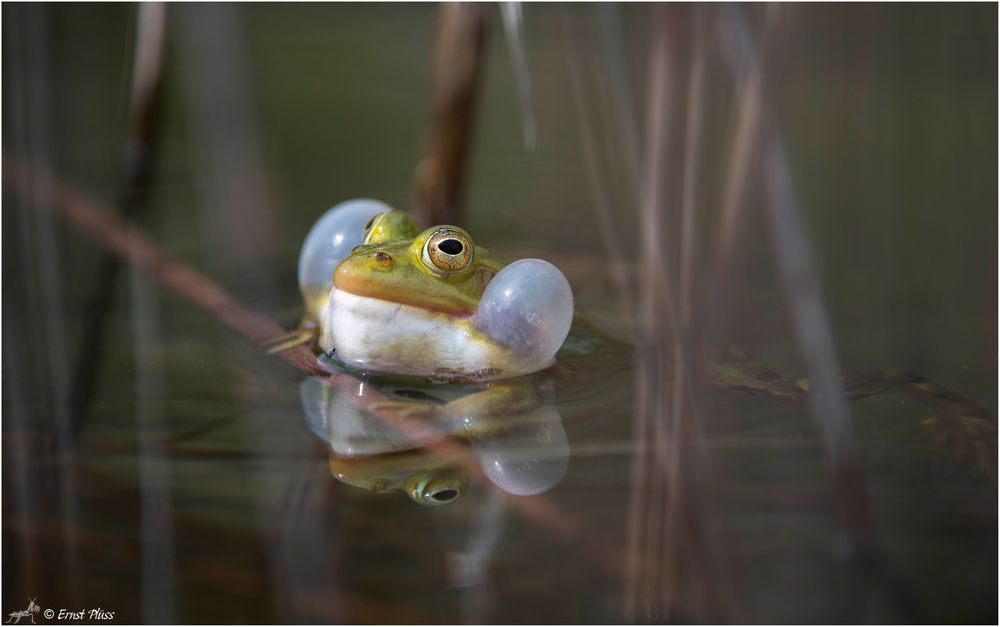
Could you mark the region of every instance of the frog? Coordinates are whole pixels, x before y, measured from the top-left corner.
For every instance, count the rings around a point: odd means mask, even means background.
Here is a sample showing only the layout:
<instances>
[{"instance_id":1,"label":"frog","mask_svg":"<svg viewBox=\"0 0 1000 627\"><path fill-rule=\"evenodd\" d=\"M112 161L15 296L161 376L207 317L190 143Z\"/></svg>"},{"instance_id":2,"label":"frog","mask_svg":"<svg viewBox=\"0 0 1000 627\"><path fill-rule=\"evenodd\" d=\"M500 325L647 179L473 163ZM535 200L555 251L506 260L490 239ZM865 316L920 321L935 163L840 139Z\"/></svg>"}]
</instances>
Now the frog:
<instances>
[{"instance_id":1,"label":"frog","mask_svg":"<svg viewBox=\"0 0 1000 627\"><path fill-rule=\"evenodd\" d=\"M271 349L279 351L301 341L315 340L326 358L353 370L423 377L432 382L490 381L522 376L552 367L558 350L566 338L574 317L573 294L568 280L555 265L540 259L522 259L506 265L474 243L470 233L456 225L440 225L421 230L411 216L374 199L356 199L334 206L317 221L306 238L299 260L299 284L305 305L305 315L294 338Z\"/></svg>"},{"instance_id":2,"label":"frog","mask_svg":"<svg viewBox=\"0 0 1000 627\"><path fill-rule=\"evenodd\" d=\"M569 443L554 404L555 386L590 379L598 357L611 354L623 357L621 364L632 363L620 346L574 313L572 290L563 273L550 263L535 258L504 264L460 227L446 224L422 230L410 215L374 199L356 199L332 207L315 224L305 239L299 259L299 285L305 307L299 330L276 351L303 341L313 341L325 376L305 378L300 387L302 402L310 430L328 445L330 474L343 483L378 493L402 492L421 505L438 506L454 502L468 490L470 470L504 493L524 496L542 493L559 482L568 467ZM448 441L444 454L435 444Z\"/></svg>"}]
</instances>

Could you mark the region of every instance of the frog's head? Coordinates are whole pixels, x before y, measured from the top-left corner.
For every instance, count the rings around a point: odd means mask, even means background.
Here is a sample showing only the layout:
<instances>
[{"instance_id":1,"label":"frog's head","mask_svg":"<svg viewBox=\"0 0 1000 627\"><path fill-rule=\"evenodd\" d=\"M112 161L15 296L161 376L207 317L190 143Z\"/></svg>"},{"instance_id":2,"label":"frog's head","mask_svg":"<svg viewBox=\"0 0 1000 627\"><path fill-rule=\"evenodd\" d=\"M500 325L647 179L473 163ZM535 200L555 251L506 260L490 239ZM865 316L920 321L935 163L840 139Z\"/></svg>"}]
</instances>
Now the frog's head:
<instances>
[{"instance_id":1,"label":"frog's head","mask_svg":"<svg viewBox=\"0 0 1000 627\"><path fill-rule=\"evenodd\" d=\"M420 505L433 507L447 505L456 501L467 491L469 480L453 463L443 461L426 450L418 449L386 456L343 458L330 453L329 464L331 474L343 483L378 493L403 492Z\"/></svg>"},{"instance_id":2,"label":"frog's head","mask_svg":"<svg viewBox=\"0 0 1000 627\"><path fill-rule=\"evenodd\" d=\"M357 296L410 306L451 316L470 316L475 313L487 286L502 266L481 249L477 250L469 234L457 226L440 226L425 230L412 239L399 239L361 245L337 267L334 277L335 289Z\"/></svg>"}]
</instances>

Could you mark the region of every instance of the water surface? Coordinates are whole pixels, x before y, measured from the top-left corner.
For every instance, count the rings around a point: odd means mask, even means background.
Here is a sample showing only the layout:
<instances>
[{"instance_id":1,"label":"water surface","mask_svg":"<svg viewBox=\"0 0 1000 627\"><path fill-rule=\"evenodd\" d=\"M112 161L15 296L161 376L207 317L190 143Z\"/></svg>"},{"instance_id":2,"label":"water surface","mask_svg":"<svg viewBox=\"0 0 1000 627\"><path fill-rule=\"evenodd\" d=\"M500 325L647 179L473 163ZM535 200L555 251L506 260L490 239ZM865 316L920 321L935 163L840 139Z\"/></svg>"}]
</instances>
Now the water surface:
<instances>
[{"instance_id":1,"label":"water surface","mask_svg":"<svg viewBox=\"0 0 1000 627\"><path fill-rule=\"evenodd\" d=\"M64 221L39 189L27 200L5 181L3 223L3 612L17 611L35 597L41 608L104 608L122 622L597 623L634 621L849 622L996 622L997 483L928 423L941 410L895 388L848 405L876 548L854 554L824 451L827 445L810 408L706 383L701 387L689 454L651 472L691 481L699 539L662 535L678 551L702 551L676 590L709 590L707 599L674 596L672 607L625 612L636 592L627 565L635 463L650 442L633 442L635 420L643 415L635 347L579 363L589 377L557 383L553 395L570 450L566 476L545 494L516 498L481 480L448 507L423 508L401 494L374 494L332 478L327 445L310 432L298 395L303 373L263 351L215 317L127 264L117 273L98 351L79 354L101 261L99 245ZM766 64L769 110L784 139L839 362L846 368L899 368L919 374L990 412L996 466L996 5L790 7ZM416 165L428 137L435 6L235 5L228 8L170 6L164 80L151 174L129 219L178 259L201 271L249 308L290 328L301 312L294 275L298 246L321 211L349 197L374 197L407 209ZM644 159L651 7L525 6L525 44L539 139L536 152L527 151L499 11L494 11L462 225L499 256L548 258L568 275L581 313L626 344L635 339L645 301L637 172L629 168L628 154ZM110 207L119 206L135 6L4 5L4 173L16 159L48 164L60 177ZM807 375L757 181L750 186L728 301L705 358L734 343L793 382ZM711 266L715 230L735 119L734 90L717 51L708 53L696 244L699 271ZM656 500L646 503L649 524L662 524L674 511ZM74 402L79 373L93 374L85 407ZM711 51L718 12L705 11L701 33ZM746 12L752 33L762 34L762 16ZM641 140L636 155L627 151L630 126ZM617 240L610 248L601 205Z\"/></svg>"}]
</instances>

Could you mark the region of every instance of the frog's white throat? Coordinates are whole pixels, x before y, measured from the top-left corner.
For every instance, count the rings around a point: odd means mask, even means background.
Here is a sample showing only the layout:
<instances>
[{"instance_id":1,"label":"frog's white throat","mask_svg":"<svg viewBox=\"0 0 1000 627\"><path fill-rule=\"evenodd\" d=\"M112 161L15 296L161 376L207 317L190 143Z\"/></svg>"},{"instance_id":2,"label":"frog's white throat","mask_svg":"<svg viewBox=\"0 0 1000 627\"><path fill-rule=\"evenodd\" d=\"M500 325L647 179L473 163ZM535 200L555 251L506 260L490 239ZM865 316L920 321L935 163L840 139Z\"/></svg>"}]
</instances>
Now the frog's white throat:
<instances>
[{"instance_id":1,"label":"frog's white throat","mask_svg":"<svg viewBox=\"0 0 1000 627\"><path fill-rule=\"evenodd\" d=\"M524 365L512 363L510 352L493 342L473 325L470 318L444 314L412 306L354 294L333 288L324 312L320 345L326 351L335 350L336 357L346 365L358 369L421 376L448 374L480 379L498 378L525 372ZM521 372L508 372L512 367Z\"/></svg>"}]
</instances>

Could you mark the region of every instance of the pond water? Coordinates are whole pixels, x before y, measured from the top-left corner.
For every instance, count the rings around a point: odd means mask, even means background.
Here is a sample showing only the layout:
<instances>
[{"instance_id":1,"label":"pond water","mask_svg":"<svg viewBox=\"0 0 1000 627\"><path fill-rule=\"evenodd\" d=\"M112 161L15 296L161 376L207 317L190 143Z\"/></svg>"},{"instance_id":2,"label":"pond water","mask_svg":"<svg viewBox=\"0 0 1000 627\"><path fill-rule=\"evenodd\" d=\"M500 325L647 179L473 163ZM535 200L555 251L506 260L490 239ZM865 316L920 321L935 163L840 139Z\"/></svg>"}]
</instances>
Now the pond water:
<instances>
[{"instance_id":1,"label":"pond water","mask_svg":"<svg viewBox=\"0 0 1000 627\"><path fill-rule=\"evenodd\" d=\"M295 280L299 245L323 210L347 198L369 197L410 208L414 170L429 141L435 5L286 5L170 6L149 178L132 195L121 192L136 6L3 5L3 611L102 609L119 622L322 623L997 622L996 382L997 378L997 6L792 6L772 20L763 7L676 9L660 31L654 6L523 6L526 73L513 69L499 9L492 7L461 225L500 258L546 258L568 275L581 319L556 375L539 384L543 408L521 428L490 415L477 434L393 445L373 459L339 460L322 434L333 422L367 434L382 427L303 408L305 373L257 345L185 293L126 262L113 273L106 306L94 306L108 264L100 238L66 220L52 185L15 185L9 174L21 163L41 164L106 208L127 207L127 218L180 263L205 275L247 310L292 329L303 311ZM725 290L698 336L690 410L671 415L677 370L648 358L670 354L669 333L648 277L673 276L673 254L651 255L641 193L649 152L647 75L663 32L684 37L669 103L683 109L696 54L704 54L700 155L694 173L694 291L711 286L734 134L739 127L739 83L727 75L724 49L732 19L769 44L763 81L771 129L783 139L809 255L839 366L880 373L864 395L848 380L847 440L831 433L809 404L775 398L816 371L795 330L803 311L782 278L785 267L761 173L752 168ZM441 507L423 507L399 491L379 493L357 487L347 478L428 471L463 477L459 496ZM662 176L665 198L682 179L683 140L668 151ZM536 149L525 146L517 89L528 76ZM756 377L713 368L736 345ZM830 447L849 441L852 463L839 468ZM922 377L889 386L887 367ZM402 404L427 398L403 386ZM680 241L668 227L656 244ZM104 329L93 344L95 309Z\"/></svg>"}]
</instances>

